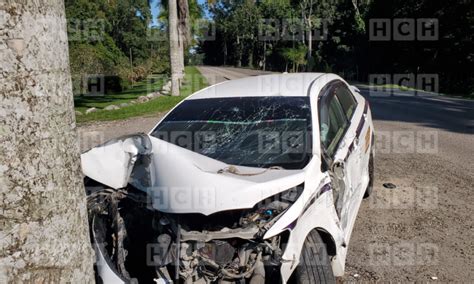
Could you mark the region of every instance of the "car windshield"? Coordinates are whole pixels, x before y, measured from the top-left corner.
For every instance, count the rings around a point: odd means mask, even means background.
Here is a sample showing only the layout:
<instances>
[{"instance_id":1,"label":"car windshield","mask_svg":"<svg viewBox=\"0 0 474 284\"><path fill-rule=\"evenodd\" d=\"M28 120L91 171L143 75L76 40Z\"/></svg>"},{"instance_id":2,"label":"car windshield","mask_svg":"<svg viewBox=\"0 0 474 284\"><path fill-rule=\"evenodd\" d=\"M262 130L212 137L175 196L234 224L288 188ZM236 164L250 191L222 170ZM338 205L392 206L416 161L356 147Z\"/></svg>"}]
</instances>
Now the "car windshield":
<instances>
[{"instance_id":1,"label":"car windshield","mask_svg":"<svg viewBox=\"0 0 474 284\"><path fill-rule=\"evenodd\" d=\"M231 165L236 165L267 168L272 167L281 167L287 169L301 169L309 162L311 150L311 111L308 97L235 97L233 98L216 98L187 100L183 102L168 115L152 132L153 136L190 150Z\"/></svg>"}]
</instances>

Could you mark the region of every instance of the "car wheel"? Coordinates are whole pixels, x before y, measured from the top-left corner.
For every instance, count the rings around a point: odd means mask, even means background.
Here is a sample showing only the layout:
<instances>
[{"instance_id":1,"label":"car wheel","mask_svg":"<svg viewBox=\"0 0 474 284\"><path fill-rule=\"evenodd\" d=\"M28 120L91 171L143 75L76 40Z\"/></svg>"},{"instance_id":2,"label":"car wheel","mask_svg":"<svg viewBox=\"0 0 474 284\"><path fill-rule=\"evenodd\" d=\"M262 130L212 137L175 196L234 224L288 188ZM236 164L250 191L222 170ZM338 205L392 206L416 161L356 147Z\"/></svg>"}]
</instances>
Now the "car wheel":
<instances>
[{"instance_id":1,"label":"car wheel","mask_svg":"<svg viewBox=\"0 0 474 284\"><path fill-rule=\"evenodd\" d=\"M368 167L369 181L368 185L364 194L364 197L362 198L367 198L371 195L373 191L374 173L374 156L372 152L370 155Z\"/></svg>"},{"instance_id":2,"label":"car wheel","mask_svg":"<svg viewBox=\"0 0 474 284\"><path fill-rule=\"evenodd\" d=\"M290 281L291 283L302 284L329 283L335 283L335 278L333 273L330 259L327 250L326 245L322 240L319 234L315 229L308 236L305 241L300 258L300 262L295 271Z\"/></svg>"}]
</instances>

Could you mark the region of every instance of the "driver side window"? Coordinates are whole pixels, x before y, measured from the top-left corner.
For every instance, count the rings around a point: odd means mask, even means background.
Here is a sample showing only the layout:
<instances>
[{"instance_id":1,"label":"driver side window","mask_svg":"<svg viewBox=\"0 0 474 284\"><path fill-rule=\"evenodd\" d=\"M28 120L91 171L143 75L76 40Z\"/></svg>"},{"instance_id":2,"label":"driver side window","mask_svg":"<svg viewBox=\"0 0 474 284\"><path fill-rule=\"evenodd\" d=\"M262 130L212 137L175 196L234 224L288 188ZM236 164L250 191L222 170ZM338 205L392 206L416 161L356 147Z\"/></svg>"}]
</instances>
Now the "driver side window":
<instances>
[{"instance_id":1,"label":"driver side window","mask_svg":"<svg viewBox=\"0 0 474 284\"><path fill-rule=\"evenodd\" d=\"M320 100L319 118L320 126L320 136L322 145L325 149L327 154L331 157L333 157L338 147L340 141L341 141L348 126L348 121L345 113L336 95L337 88L331 87L328 91Z\"/></svg>"}]
</instances>

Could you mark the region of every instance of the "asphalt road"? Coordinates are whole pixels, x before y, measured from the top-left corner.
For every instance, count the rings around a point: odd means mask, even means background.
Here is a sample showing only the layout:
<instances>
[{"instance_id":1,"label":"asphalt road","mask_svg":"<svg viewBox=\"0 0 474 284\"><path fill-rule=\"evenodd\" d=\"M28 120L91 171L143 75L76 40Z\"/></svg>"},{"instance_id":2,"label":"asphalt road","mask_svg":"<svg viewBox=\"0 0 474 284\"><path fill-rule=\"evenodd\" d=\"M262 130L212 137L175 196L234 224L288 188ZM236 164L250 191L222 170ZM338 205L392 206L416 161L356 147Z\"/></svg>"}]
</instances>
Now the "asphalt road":
<instances>
[{"instance_id":1,"label":"asphalt road","mask_svg":"<svg viewBox=\"0 0 474 284\"><path fill-rule=\"evenodd\" d=\"M474 186L474 101L451 98L430 94L421 93L417 96L410 92L377 91L361 86L362 93L369 99L374 119L376 134L375 181L374 195L362 203L349 246L349 252L346 264L346 275L339 281L344 282L360 281L427 282L431 281L452 282L474 282L474 247L473 243L474 221L473 215L474 195L471 191ZM160 117L156 116L135 118L123 121L98 123L79 126L79 131L82 151L111 138L126 134L150 130ZM210 84L265 73L260 71L225 67L198 67ZM383 187L383 183L392 183L397 186L394 190Z\"/></svg>"},{"instance_id":2,"label":"asphalt road","mask_svg":"<svg viewBox=\"0 0 474 284\"><path fill-rule=\"evenodd\" d=\"M474 186L474 101L444 97L434 94L409 92L386 90L375 90L359 85L362 94L370 101L376 131L375 192L373 196L362 203L351 240L346 266L346 274L340 282L364 281L423 282L435 280L445 282L449 281L464 282L474 281L473 213L474 201L472 190ZM211 67L198 67L202 74L212 83L260 74L257 70ZM394 183L398 188L390 189L383 187L383 183Z\"/></svg>"}]
</instances>

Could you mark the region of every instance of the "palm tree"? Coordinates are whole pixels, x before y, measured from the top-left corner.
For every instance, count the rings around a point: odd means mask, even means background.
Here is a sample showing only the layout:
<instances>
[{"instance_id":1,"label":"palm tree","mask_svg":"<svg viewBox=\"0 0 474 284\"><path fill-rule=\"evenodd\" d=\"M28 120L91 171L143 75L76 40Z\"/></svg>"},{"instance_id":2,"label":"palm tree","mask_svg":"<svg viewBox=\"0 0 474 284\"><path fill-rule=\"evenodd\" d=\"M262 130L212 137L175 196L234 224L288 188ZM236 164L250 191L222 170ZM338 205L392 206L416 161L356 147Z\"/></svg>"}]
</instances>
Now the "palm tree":
<instances>
[{"instance_id":1,"label":"palm tree","mask_svg":"<svg viewBox=\"0 0 474 284\"><path fill-rule=\"evenodd\" d=\"M182 77L184 65L182 57L184 56L183 51L182 42L180 41L178 21L177 0L168 0L168 27L169 31L170 53L171 75L171 80L172 84L171 93L174 96L179 96L180 81Z\"/></svg>"},{"instance_id":2,"label":"palm tree","mask_svg":"<svg viewBox=\"0 0 474 284\"><path fill-rule=\"evenodd\" d=\"M27 282L32 283L94 283L93 258L88 229L86 201L80 166L79 150L75 125L71 80L69 70L68 48L64 4L62 0L53 0L41 5L23 1L3 1L0 7L0 14L8 20L2 23L2 40L6 47L1 52L0 92L1 102L0 127L2 134L0 138L0 195L2 199L0 206L0 264L0 282L5 283Z\"/></svg>"}]
</instances>

